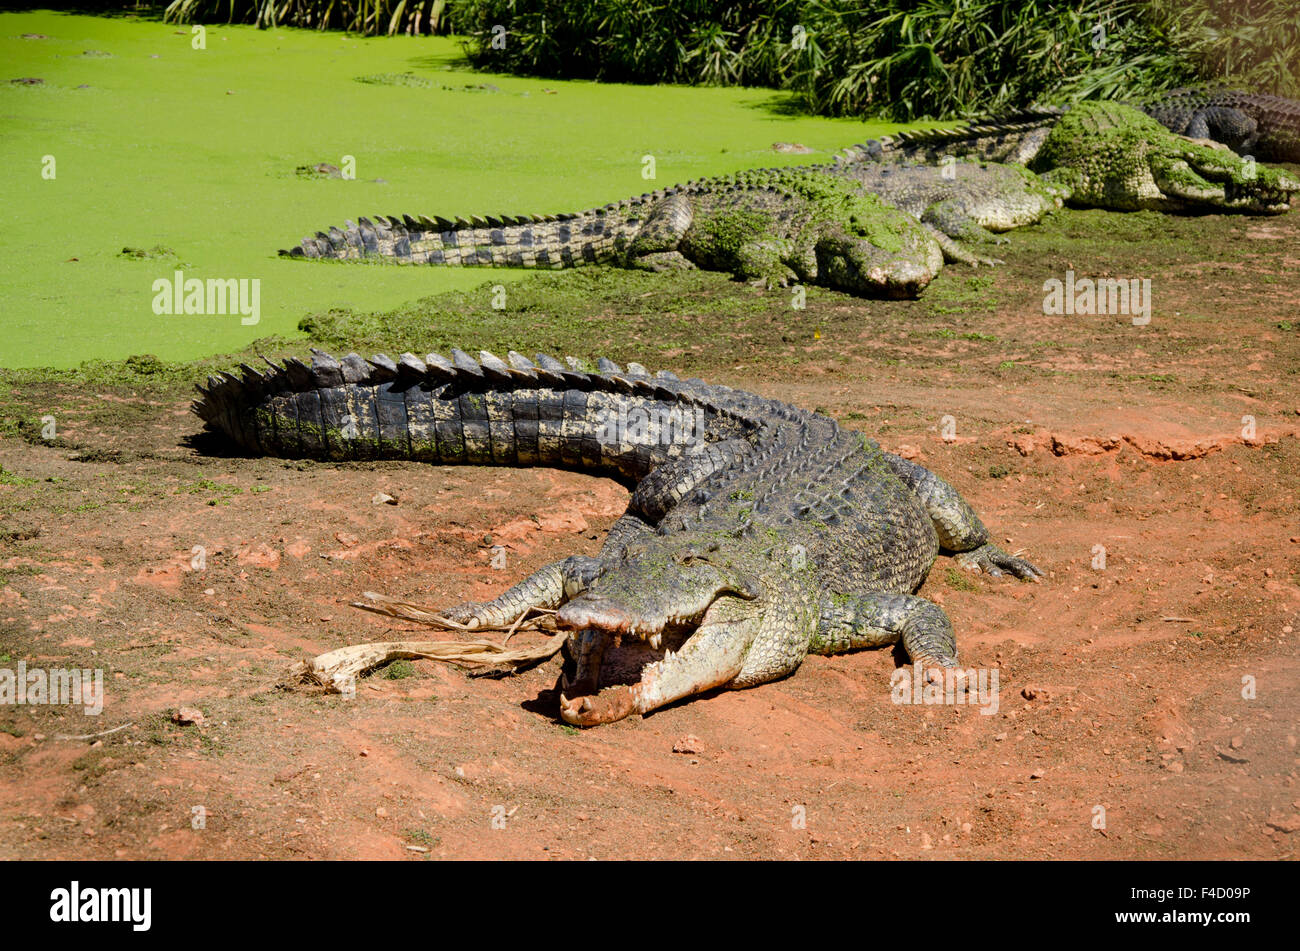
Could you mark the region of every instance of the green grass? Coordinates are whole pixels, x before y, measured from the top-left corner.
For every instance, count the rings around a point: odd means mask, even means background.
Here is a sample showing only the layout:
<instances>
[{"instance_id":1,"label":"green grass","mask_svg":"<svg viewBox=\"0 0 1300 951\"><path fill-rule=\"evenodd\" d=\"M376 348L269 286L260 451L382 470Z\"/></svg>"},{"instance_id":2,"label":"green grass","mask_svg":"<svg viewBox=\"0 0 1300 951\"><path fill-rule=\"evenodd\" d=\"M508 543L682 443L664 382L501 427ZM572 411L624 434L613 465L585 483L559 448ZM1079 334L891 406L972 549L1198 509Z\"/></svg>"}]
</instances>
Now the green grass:
<instances>
[{"instance_id":1,"label":"green grass","mask_svg":"<svg viewBox=\"0 0 1300 951\"><path fill-rule=\"evenodd\" d=\"M415 675L417 671L413 664L406 660L399 659L387 665L384 669L384 678L391 680L405 679Z\"/></svg>"},{"instance_id":2,"label":"green grass","mask_svg":"<svg viewBox=\"0 0 1300 951\"><path fill-rule=\"evenodd\" d=\"M43 85L0 84L3 231L0 235L0 283L6 292L0 324L0 368L73 367L84 361L153 354L162 373L178 362L234 351L270 334L296 338L300 318L335 306L373 313L428 295L477 287L487 278L509 284L527 271L377 267L281 260L275 253L320 228L372 213L485 214L573 211L700 176L819 158L773 154L772 142L793 140L827 153L898 126L780 115L771 90L607 85L498 76L462 68L457 40L431 37L368 38L301 30L208 26L205 50L192 50L189 30L165 23L41 13L0 14L1 79L40 77ZM178 267L189 277L261 280L260 323L244 326L238 316L159 316L152 313L153 283ZM304 177L296 168L323 162L340 165L345 154L356 157L356 180ZM361 83L356 77L410 73L433 81L430 87ZM642 156L656 157L657 180L642 180ZM46 155L55 159L55 179L41 177ZM469 90L488 82L500 91Z\"/></svg>"},{"instance_id":3,"label":"green grass","mask_svg":"<svg viewBox=\"0 0 1300 951\"><path fill-rule=\"evenodd\" d=\"M970 591L977 590L978 587L968 574L952 566L945 567L944 577L947 584L952 588L963 591Z\"/></svg>"},{"instance_id":4,"label":"green grass","mask_svg":"<svg viewBox=\"0 0 1300 951\"><path fill-rule=\"evenodd\" d=\"M22 486L34 484L37 480L18 476L10 472L0 465L0 485L17 486Z\"/></svg>"}]
</instances>

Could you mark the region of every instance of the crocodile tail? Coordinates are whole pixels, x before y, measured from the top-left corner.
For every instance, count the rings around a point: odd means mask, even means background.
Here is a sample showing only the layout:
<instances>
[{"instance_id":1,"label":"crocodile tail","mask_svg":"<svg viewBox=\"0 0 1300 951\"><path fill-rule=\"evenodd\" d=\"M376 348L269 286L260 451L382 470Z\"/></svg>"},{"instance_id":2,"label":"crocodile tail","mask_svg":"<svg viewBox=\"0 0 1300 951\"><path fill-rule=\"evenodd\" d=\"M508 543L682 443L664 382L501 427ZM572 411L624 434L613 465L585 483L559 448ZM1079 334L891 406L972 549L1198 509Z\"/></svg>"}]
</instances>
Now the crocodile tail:
<instances>
[{"instance_id":1,"label":"crocodile tail","mask_svg":"<svg viewBox=\"0 0 1300 951\"><path fill-rule=\"evenodd\" d=\"M1035 150L1052 126L1066 111L1065 107L1039 107L999 117L987 117L944 128L906 131L849 147L839 162L890 161L911 161L932 162L946 155L977 158L989 161L1027 161L1023 154L1029 149Z\"/></svg>"},{"instance_id":2,"label":"crocodile tail","mask_svg":"<svg viewBox=\"0 0 1300 951\"><path fill-rule=\"evenodd\" d=\"M571 357L565 362L539 354L533 362L511 351L506 362L484 351L477 360L456 349L449 358L433 353L422 359L406 352L396 362L380 354L367 361L353 353L339 360L315 350L311 364L292 358L261 371L245 364L241 372L210 378L191 408L208 426L252 453L319 460L398 459L465 465L545 466L601 474L632 486L659 465L709 443L746 437L760 426L754 404L769 401L695 380L683 381L665 370L653 376L637 363L623 368L603 358L590 373Z\"/></svg>"},{"instance_id":3,"label":"crocodile tail","mask_svg":"<svg viewBox=\"0 0 1300 951\"><path fill-rule=\"evenodd\" d=\"M281 256L332 259L390 258L405 263L462 266L564 268L604 262L618 254L634 236L638 222L636 200L631 199L578 214L457 218L398 216L363 217L303 239L299 246L279 252Z\"/></svg>"}]
</instances>

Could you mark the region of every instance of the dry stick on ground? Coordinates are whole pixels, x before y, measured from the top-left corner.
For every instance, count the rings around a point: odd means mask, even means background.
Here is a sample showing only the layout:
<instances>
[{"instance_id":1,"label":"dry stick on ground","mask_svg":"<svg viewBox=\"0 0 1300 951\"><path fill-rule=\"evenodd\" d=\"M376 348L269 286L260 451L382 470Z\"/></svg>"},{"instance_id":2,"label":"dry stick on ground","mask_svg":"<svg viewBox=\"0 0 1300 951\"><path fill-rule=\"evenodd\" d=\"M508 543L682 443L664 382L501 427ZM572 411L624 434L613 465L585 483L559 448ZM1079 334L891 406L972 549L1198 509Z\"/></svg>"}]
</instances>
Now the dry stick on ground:
<instances>
[{"instance_id":1,"label":"dry stick on ground","mask_svg":"<svg viewBox=\"0 0 1300 951\"><path fill-rule=\"evenodd\" d=\"M482 672L515 672L549 659L559 652L567 637L567 632L557 632L544 644L536 648L508 650L504 643L519 630L540 630L539 624L545 616L554 613L540 610L525 611L508 627L471 628L442 617L422 607L373 592L363 592L369 602L352 602L352 606L385 615L465 632L506 631L506 636L501 644L482 640L468 641L408 641L380 642L346 646L320 655L309 661L294 664L289 671L289 682L314 684L336 692L344 692L354 686L356 678L367 671L396 659L431 659L466 667L488 668Z\"/></svg>"},{"instance_id":2,"label":"dry stick on ground","mask_svg":"<svg viewBox=\"0 0 1300 951\"><path fill-rule=\"evenodd\" d=\"M111 729L96 733L75 736L69 735L56 734L54 738L57 740L64 740L75 741L91 739L105 736L116 733L129 728L134 725L133 721Z\"/></svg>"}]
</instances>

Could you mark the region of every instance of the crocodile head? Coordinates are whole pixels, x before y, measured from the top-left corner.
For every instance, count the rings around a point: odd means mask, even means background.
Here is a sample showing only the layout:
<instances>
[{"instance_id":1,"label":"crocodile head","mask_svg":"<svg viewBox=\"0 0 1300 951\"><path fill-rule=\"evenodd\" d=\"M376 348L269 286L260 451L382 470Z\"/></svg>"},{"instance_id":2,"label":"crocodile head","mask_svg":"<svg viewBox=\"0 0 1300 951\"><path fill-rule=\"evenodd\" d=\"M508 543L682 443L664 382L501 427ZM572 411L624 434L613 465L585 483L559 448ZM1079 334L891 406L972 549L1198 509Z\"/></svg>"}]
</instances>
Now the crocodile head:
<instances>
[{"instance_id":1,"label":"crocodile head","mask_svg":"<svg viewBox=\"0 0 1300 951\"><path fill-rule=\"evenodd\" d=\"M855 222L844 230L832 229L818 241L815 250L817 269L822 283L859 296L899 299L915 298L933 279L943 266L943 253L937 241L916 222L896 211L897 218L879 227L865 228Z\"/></svg>"},{"instance_id":2,"label":"crocodile head","mask_svg":"<svg viewBox=\"0 0 1300 951\"><path fill-rule=\"evenodd\" d=\"M561 715L568 723L585 726L617 720L635 712L647 712L686 695L734 683L756 643L806 646L812 631L803 629L813 615L773 609L782 599L791 600L788 573L738 539L728 538L722 546L716 536L690 534L654 537L631 547L623 561L596 578L587 589L564 604L556 616L558 627L572 631L570 644L577 663L576 678L562 687ZM629 652L640 657L629 672L634 682L602 686L602 666L609 648Z\"/></svg>"},{"instance_id":3,"label":"crocodile head","mask_svg":"<svg viewBox=\"0 0 1300 951\"><path fill-rule=\"evenodd\" d=\"M1215 147L1173 134L1154 119L1133 108L1110 102L1077 103L1057 124L1034 159L1032 167L1050 183L1067 190L1071 204L1112 209L1277 214L1289 210L1291 195L1300 190L1300 182L1288 173L1234 154L1230 149Z\"/></svg>"},{"instance_id":4,"label":"crocodile head","mask_svg":"<svg viewBox=\"0 0 1300 951\"><path fill-rule=\"evenodd\" d=\"M1169 154L1152 157L1152 173L1158 187L1171 202L1195 210L1238 212L1253 214L1280 214L1289 211L1291 196L1300 189L1300 182L1284 171L1241 158L1225 147L1212 147L1188 141L1176 144Z\"/></svg>"}]
</instances>

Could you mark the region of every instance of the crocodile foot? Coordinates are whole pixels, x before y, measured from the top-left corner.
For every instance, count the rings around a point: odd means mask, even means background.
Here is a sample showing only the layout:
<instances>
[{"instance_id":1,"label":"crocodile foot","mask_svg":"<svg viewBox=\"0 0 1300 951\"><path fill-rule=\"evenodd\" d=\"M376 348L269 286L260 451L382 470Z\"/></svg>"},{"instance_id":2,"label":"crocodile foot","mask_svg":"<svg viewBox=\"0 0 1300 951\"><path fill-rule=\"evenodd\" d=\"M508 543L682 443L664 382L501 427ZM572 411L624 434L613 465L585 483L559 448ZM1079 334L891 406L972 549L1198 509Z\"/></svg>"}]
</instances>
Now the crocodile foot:
<instances>
[{"instance_id":1,"label":"crocodile foot","mask_svg":"<svg viewBox=\"0 0 1300 951\"><path fill-rule=\"evenodd\" d=\"M1007 571L1020 578L1036 582L1044 576L1043 572L1029 561L1008 554L992 543L988 543L972 550L955 554L955 559L965 570L980 571L999 578Z\"/></svg>"},{"instance_id":2,"label":"crocodile foot","mask_svg":"<svg viewBox=\"0 0 1300 951\"><path fill-rule=\"evenodd\" d=\"M441 612L442 616L448 620L472 629L480 626L482 613L486 607L485 603L475 602L464 602Z\"/></svg>"}]
</instances>

